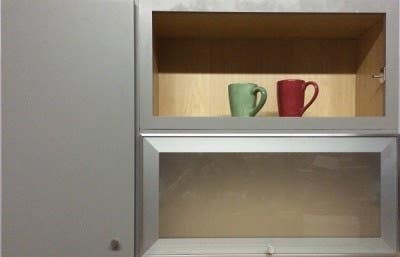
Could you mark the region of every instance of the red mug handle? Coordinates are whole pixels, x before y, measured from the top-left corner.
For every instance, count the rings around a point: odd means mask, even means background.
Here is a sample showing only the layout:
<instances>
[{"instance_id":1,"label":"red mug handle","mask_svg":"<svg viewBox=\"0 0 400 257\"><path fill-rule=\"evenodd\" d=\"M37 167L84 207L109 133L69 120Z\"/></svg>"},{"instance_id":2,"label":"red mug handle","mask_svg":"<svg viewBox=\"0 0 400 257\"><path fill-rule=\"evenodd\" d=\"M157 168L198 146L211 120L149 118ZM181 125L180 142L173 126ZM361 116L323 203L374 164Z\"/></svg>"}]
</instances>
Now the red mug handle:
<instances>
[{"instance_id":1,"label":"red mug handle","mask_svg":"<svg viewBox=\"0 0 400 257\"><path fill-rule=\"evenodd\" d=\"M301 114L303 115L303 114L311 105L316 99L318 95L319 91L318 85L317 83L312 81L309 81L304 84L303 89L304 93L305 93L307 86L312 85L314 86L314 94L310 101L303 107Z\"/></svg>"}]
</instances>

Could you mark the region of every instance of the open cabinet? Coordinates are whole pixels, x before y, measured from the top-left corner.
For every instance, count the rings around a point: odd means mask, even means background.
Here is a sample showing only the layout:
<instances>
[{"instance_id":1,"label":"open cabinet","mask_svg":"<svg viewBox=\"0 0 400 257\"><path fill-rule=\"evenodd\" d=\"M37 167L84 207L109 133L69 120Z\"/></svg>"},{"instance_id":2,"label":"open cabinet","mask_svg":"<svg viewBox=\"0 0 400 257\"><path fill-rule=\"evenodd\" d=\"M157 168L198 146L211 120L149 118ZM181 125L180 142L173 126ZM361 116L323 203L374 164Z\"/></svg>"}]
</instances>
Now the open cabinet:
<instances>
[{"instance_id":1,"label":"open cabinet","mask_svg":"<svg viewBox=\"0 0 400 257\"><path fill-rule=\"evenodd\" d=\"M350 1L345 4L330 5L321 0L302 5L268 4L247 4L236 1L228 5L221 1L207 5L196 4L192 1L173 1L169 3L144 2L139 8L138 22L139 44L139 74L141 129L182 129L239 130L244 129L265 130L311 130L374 131L395 132L397 127L398 49L397 11L394 1ZM306 81L315 81L319 87L319 96L301 118L278 117L277 80L300 79ZM228 89L230 83L253 83L266 88L268 97L266 103L256 117L231 117ZM313 89L306 89L305 103L313 96Z\"/></svg>"},{"instance_id":2,"label":"open cabinet","mask_svg":"<svg viewBox=\"0 0 400 257\"><path fill-rule=\"evenodd\" d=\"M260 117L278 116L276 81L296 78L318 82L320 92L315 103L304 113L305 117L340 117L385 116L384 106L385 86L384 79L374 78L373 75L382 75L385 68L385 14L305 14L193 13L154 12L153 17L154 76L153 85L153 115L160 116L194 117L199 116L207 117L230 116L228 90L228 85L237 82L251 82L266 87L268 94L267 103L258 115ZM312 97L312 90L307 90L306 100Z\"/></svg>"}]
</instances>

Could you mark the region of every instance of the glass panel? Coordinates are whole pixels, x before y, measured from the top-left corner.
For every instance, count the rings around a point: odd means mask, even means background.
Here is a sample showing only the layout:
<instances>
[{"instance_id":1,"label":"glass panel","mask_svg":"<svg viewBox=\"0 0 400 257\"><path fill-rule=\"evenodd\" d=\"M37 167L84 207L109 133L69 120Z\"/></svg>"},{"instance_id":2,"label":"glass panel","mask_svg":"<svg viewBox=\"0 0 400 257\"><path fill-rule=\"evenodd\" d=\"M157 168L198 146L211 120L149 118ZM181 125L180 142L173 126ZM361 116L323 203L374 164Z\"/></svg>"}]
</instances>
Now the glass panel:
<instances>
[{"instance_id":1,"label":"glass panel","mask_svg":"<svg viewBox=\"0 0 400 257\"><path fill-rule=\"evenodd\" d=\"M268 95L266 103L257 115L261 117L278 116L277 81L288 79L300 79L306 81L315 81L319 86L319 94L316 100L303 115L310 117L340 117L385 116L384 102L385 90L383 81L372 76L380 76L385 65L385 14L331 14L238 13L153 12L153 116L189 117L222 117L231 115L228 91L228 85L232 83L254 83L267 89ZM302 100L285 115L293 115L300 112L303 105L301 101L308 102L315 93L311 86L306 91L305 97L298 94ZM248 102L240 107L247 115L254 104L255 100L244 92ZM293 103L292 99L282 98L282 103ZM233 100L237 105L239 100Z\"/></svg>"},{"instance_id":2,"label":"glass panel","mask_svg":"<svg viewBox=\"0 0 400 257\"><path fill-rule=\"evenodd\" d=\"M380 237L380 153L160 153L160 193L159 233L161 238L231 237Z\"/></svg>"}]
</instances>

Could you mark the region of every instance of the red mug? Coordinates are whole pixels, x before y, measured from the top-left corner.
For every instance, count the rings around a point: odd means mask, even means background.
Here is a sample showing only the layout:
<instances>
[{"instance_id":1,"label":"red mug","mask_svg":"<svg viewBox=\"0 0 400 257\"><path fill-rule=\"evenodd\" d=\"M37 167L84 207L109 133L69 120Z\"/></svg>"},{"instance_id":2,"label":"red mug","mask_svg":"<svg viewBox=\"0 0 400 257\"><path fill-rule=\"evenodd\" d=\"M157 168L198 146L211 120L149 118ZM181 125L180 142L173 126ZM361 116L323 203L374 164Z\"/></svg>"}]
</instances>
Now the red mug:
<instances>
[{"instance_id":1,"label":"red mug","mask_svg":"<svg viewBox=\"0 0 400 257\"><path fill-rule=\"evenodd\" d=\"M278 104L279 116L286 117L301 117L303 114L310 106L315 100L318 96L319 90L317 83L312 81L306 82L302 80L294 79L290 79L286 80L282 80L277 82L277 96ZM309 102L304 106L304 102L306 87L313 84L315 90L313 96Z\"/></svg>"}]
</instances>

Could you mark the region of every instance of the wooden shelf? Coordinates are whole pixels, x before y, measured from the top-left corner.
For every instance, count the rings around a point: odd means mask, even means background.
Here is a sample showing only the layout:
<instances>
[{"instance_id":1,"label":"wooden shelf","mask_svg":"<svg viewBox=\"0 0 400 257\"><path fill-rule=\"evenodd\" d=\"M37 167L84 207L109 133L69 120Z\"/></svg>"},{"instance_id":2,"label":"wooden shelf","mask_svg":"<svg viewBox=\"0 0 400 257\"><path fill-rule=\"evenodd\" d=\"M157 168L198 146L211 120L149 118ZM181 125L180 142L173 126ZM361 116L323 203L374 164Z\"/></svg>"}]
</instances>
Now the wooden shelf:
<instances>
[{"instance_id":1,"label":"wooden shelf","mask_svg":"<svg viewBox=\"0 0 400 257\"><path fill-rule=\"evenodd\" d=\"M157 12L153 14L154 46L153 114L157 116L201 116L210 117L230 115L227 85L236 82L251 82L265 87L268 92L268 101L258 116L277 116L276 81L288 78L296 78L316 81L320 87L320 95L304 116L325 117L384 116L384 86L370 76L379 73L385 62L384 14L273 14L191 13L173 13ZM312 93L311 89L307 94L306 101Z\"/></svg>"}]
</instances>

